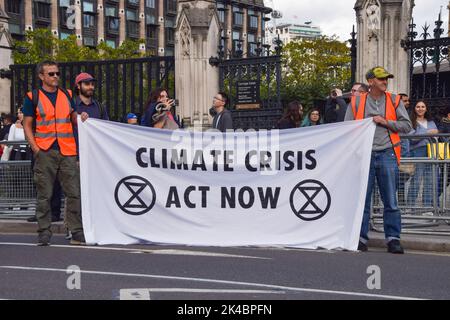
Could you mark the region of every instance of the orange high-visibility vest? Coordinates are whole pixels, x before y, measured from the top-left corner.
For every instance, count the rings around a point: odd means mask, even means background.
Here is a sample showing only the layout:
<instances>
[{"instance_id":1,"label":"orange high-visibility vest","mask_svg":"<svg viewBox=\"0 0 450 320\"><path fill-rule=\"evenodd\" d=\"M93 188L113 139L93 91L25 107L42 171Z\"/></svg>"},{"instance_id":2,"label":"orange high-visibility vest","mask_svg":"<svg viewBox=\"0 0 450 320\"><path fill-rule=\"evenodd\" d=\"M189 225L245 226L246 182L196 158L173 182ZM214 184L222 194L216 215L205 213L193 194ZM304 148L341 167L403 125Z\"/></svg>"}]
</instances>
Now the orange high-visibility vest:
<instances>
[{"instance_id":1,"label":"orange high-visibility vest","mask_svg":"<svg viewBox=\"0 0 450 320\"><path fill-rule=\"evenodd\" d=\"M71 119L71 103L68 97L62 90L58 89L56 103L55 107L46 95L41 90L37 90L39 97L35 112L36 116L36 131L34 137L39 148L43 150L49 150L55 141L57 140L62 155L69 156L75 156L77 153L76 146ZM26 93L32 102L32 92ZM67 90L70 96L72 96L71 90Z\"/></svg>"},{"instance_id":2,"label":"orange high-visibility vest","mask_svg":"<svg viewBox=\"0 0 450 320\"><path fill-rule=\"evenodd\" d=\"M400 95L396 95L395 105L392 100L392 95L390 92L386 92L386 96L385 119L388 121L397 121L396 109L398 108L400 101ZM359 104L357 109L356 104L356 98L358 97L353 96L351 102L354 118L356 120L360 120L364 119L365 113L365 107L367 99L368 93L363 93L365 94L361 94ZM398 164L400 164L401 152L400 137L398 133L389 130L389 134L390 138L394 151L396 155Z\"/></svg>"}]
</instances>

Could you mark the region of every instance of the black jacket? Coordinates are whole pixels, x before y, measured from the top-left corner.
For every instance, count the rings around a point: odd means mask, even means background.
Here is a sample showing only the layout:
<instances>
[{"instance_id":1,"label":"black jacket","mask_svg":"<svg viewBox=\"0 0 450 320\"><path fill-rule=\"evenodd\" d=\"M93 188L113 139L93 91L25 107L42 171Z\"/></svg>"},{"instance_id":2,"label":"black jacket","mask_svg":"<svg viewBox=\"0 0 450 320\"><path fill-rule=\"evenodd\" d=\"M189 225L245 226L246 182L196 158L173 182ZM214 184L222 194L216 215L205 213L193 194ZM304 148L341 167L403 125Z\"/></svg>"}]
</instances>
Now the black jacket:
<instances>
[{"instance_id":1,"label":"black jacket","mask_svg":"<svg viewBox=\"0 0 450 320\"><path fill-rule=\"evenodd\" d=\"M343 97L337 97L336 99L330 98L328 98L325 109L324 118L324 123L328 123L343 122L345 118L345 115L347 110L347 106L348 106Z\"/></svg>"},{"instance_id":2,"label":"black jacket","mask_svg":"<svg viewBox=\"0 0 450 320\"><path fill-rule=\"evenodd\" d=\"M222 132L226 132L227 130L231 130L233 129L233 125L231 113L229 110L225 109L219 114L216 114L213 119L213 128L218 130Z\"/></svg>"}]
</instances>

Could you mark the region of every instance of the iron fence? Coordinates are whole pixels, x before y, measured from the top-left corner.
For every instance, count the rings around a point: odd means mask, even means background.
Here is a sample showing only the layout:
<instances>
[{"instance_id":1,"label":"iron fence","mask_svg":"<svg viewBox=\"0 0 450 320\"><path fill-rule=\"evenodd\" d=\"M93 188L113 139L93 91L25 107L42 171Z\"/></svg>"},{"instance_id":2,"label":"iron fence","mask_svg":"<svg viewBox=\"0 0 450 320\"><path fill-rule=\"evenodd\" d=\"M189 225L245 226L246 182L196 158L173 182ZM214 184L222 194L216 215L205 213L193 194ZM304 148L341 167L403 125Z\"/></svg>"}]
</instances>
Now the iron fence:
<instances>
[{"instance_id":1,"label":"iron fence","mask_svg":"<svg viewBox=\"0 0 450 320\"><path fill-rule=\"evenodd\" d=\"M104 105L111 120L122 121L124 116L129 112L141 115L151 91L156 88L161 87L166 88L171 96L175 97L174 57L148 57L144 58L115 60L68 62L59 63L60 74L60 86L69 89L73 89L75 77L81 72L87 72L93 75L96 79L95 99ZM27 65L11 65L11 112L14 114L18 107L22 105L26 93L38 86L39 82L36 76L36 65L29 64Z\"/></svg>"}]
</instances>

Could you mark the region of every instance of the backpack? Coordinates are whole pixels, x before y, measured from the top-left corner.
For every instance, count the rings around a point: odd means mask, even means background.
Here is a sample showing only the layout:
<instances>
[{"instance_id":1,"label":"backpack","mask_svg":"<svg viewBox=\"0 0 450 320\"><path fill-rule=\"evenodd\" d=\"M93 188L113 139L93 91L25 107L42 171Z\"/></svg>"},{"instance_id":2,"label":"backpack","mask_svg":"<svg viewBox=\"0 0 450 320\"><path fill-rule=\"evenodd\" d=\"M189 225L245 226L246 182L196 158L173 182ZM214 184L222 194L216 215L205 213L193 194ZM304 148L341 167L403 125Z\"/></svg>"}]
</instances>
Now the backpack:
<instances>
[{"instance_id":1,"label":"backpack","mask_svg":"<svg viewBox=\"0 0 450 320\"><path fill-rule=\"evenodd\" d=\"M106 120L105 117L105 109L103 105L104 104L99 103L97 100L93 99L93 103L98 107L100 115L100 119L105 120Z\"/></svg>"}]
</instances>

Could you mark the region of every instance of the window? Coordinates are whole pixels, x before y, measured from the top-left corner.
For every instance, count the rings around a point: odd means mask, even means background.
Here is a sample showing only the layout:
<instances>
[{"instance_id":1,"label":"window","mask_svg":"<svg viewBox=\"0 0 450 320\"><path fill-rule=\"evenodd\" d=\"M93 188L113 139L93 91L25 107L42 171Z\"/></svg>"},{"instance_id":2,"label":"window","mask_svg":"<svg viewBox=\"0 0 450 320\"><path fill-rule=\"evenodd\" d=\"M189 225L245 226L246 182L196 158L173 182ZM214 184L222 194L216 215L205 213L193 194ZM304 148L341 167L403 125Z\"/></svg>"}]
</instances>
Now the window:
<instances>
[{"instance_id":1,"label":"window","mask_svg":"<svg viewBox=\"0 0 450 320\"><path fill-rule=\"evenodd\" d=\"M95 46L94 39L95 38L89 37L84 37L84 45L89 46Z\"/></svg>"},{"instance_id":2,"label":"window","mask_svg":"<svg viewBox=\"0 0 450 320\"><path fill-rule=\"evenodd\" d=\"M71 5L70 0L59 0L59 3L60 7L64 7L66 8L70 6Z\"/></svg>"},{"instance_id":3,"label":"window","mask_svg":"<svg viewBox=\"0 0 450 320\"><path fill-rule=\"evenodd\" d=\"M255 43L249 43L248 46L248 51L251 56L256 56L257 54L256 52L257 48L257 44Z\"/></svg>"},{"instance_id":4,"label":"window","mask_svg":"<svg viewBox=\"0 0 450 320\"><path fill-rule=\"evenodd\" d=\"M248 51L250 54L251 55L256 55L256 51L257 47L256 42L256 36L253 34L248 34L247 38L248 42Z\"/></svg>"},{"instance_id":5,"label":"window","mask_svg":"<svg viewBox=\"0 0 450 320\"><path fill-rule=\"evenodd\" d=\"M139 5L139 0L128 0L128 3L132 5Z\"/></svg>"},{"instance_id":6,"label":"window","mask_svg":"<svg viewBox=\"0 0 450 320\"><path fill-rule=\"evenodd\" d=\"M249 19L249 27L255 29L259 28L258 27L258 17L256 16L250 16Z\"/></svg>"},{"instance_id":7,"label":"window","mask_svg":"<svg viewBox=\"0 0 450 320\"><path fill-rule=\"evenodd\" d=\"M114 32L118 32L119 30L120 21L119 18L115 17L109 17L108 20L108 26L109 30Z\"/></svg>"},{"instance_id":8,"label":"window","mask_svg":"<svg viewBox=\"0 0 450 320\"><path fill-rule=\"evenodd\" d=\"M68 8L66 7L60 7L60 24L63 26L67 26L68 18L69 18L68 13L67 14Z\"/></svg>"},{"instance_id":9,"label":"window","mask_svg":"<svg viewBox=\"0 0 450 320\"><path fill-rule=\"evenodd\" d=\"M175 30L173 29L166 29L166 38L168 43L174 43L175 39Z\"/></svg>"},{"instance_id":10,"label":"window","mask_svg":"<svg viewBox=\"0 0 450 320\"><path fill-rule=\"evenodd\" d=\"M221 3L218 3L217 6L218 13L219 19L222 23L225 23L225 5Z\"/></svg>"},{"instance_id":11,"label":"window","mask_svg":"<svg viewBox=\"0 0 450 320\"><path fill-rule=\"evenodd\" d=\"M138 17L137 12L136 10L127 9L126 12L126 19L132 21L138 21Z\"/></svg>"},{"instance_id":12,"label":"window","mask_svg":"<svg viewBox=\"0 0 450 320\"><path fill-rule=\"evenodd\" d=\"M165 56L174 56L174 49L172 48L166 48L165 51Z\"/></svg>"},{"instance_id":13,"label":"window","mask_svg":"<svg viewBox=\"0 0 450 320\"><path fill-rule=\"evenodd\" d=\"M168 28L174 28L175 26L175 19L171 18L166 18L165 21L165 27Z\"/></svg>"},{"instance_id":14,"label":"window","mask_svg":"<svg viewBox=\"0 0 450 320\"><path fill-rule=\"evenodd\" d=\"M9 13L17 14L21 14L21 0L7 0L6 5L6 11Z\"/></svg>"},{"instance_id":15,"label":"window","mask_svg":"<svg viewBox=\"0 0 450 320\"><path fill-rule=\"evenodd\" d=\"M34 11L35 18L40 19L50 20L50 5L49 3L41 2L35 2L35 13Z\"/></svg>"},{"instance_id":16,"label":"window","mask_svg":"<svg viewBox=\"0 0 450 320\"><path fill-rule=\"evenodd\" d=\"M167 2L167 11L172 12L177 12L177 1L175 0L166 0Z\"/></svg>"},{"instance_id":17,"label":"window","mask_svg":"<svg viewBox=\"0 0 450 320\"><path fill-rule=\"evenodd\" d=\"M157 24L156 20L157 22L156 16L155 16L152 14L146 14L146 24Z\"/></svg>"},{"instance_id":18,"label":"window","mask_svg":"<svg viewBox=\"0 0 450 320\"><path fill-rule=\"evenodd\" d=\"M115 7L110 6L106 6L105 9L105 16L113 17L117 17L117 8Z\"/></svg>"},{"instance_id":19,"label":"window","mask_svg":"<svg viewBox=\"0 0 450 320\"><path fill-rule=\"evenodd\" d=\"M84 1L83 2L83 12L88 13L95 13L94 8L94 4L92 2Z\"/></svg>"},{"instance_id":20,"label":"window","mask_svg":"<svg viewBox=\"0 0 450 320\"><path fill-rule=\"evenodd\" d=\"M240 8L235 6L233 6L233 14L234 24L238 26L242 26L243 24L244 19L244 15Z\"/></svg>"},{"instance_id":21,"label":"window","mask_svg":"<svg viewBox=\"0 0 450 320\"><path fill-rule=\"evenodd\" d=\"M83 27L86 28L91 28L95 27L95 17L91 15L87 14L84 14L83 17Z\"/></svg>"},{"instance_id":22,"label":"window","mask_svg":"<svg viewBox=\"0 0 450 320\"><path fill-rule=\"evenodd\" d=\"M71 34L69 33L61 32L60 35L60 39L63 40L68 38Z\"/></svg>"},{"instance_id":23,"label":"window","mask_svg":"<svg viewBox=\"0 0 450 320\"><path fill-rule=\"evenodd\" d=\"M9 30L11 34L13 34L22 35L23 33L21 28L20 25L16 24L11 24L10 22L9 26Z\"/></svg>"},{"instance_id":24,"label":"window","mask_svg":"<svg viewBox=\"0 0 450 320\"><path fill-rule=\"evenodd\" d=\"M235 40L240 40L240 32L234 31L232 35L232 39Z\"/></svg>"},{"instance_id":25,"label":"window","mask_svg":"<svg viewBox=\"0 0 450 320\"><path fill-rule=\"evenodd\" d=\"M106 44L110 47L112 48L116 48L116 41L114 40L106 40Z\"/></svg>"},{"instance_id":26,"label":"window","mask_svg":"<svg viewBox=\"0 0 450 320\"><path fill-rule=\"evenodd\" d=\"M156 0L146 0L146 7L149 8L156 8L155 1Z\"/></svg>"},{"instance_id":27,"label":"window","mask_svg":"<svg viewBox=\"0 0 450 320\"><path fill-rule=\"evenodd\" d=\"M139 23L134 21L127 21L127 27L128 35L135 36L137 36L139 33Z\"/></svg>"},{"instance_id":28,"label":"window","mask_svg":"<svg viewBox=\"0 0 450 320\"><path fill-rule=\"evenodd\" d=\"M152 26L153 27L147 27L147 38L152 39L156 39L157 37L157 30L156 28Z\"/></svg>"}]
</instances>

